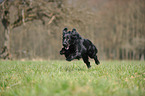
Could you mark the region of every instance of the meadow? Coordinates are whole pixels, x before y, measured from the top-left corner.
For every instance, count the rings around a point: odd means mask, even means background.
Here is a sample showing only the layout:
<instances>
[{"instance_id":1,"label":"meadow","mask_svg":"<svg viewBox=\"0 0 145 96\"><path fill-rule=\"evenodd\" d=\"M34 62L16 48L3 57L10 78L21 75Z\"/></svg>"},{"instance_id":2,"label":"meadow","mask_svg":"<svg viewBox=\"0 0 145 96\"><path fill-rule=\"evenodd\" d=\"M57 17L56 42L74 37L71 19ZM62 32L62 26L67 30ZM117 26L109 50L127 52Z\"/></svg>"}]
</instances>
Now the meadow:
<instances>
[{"instance_id":1,"label":"meadow","mask_svg":"<svg viewBox=\"0 0 145 96\"><path fill-rule=\"evenodd\" d=\"M50 61L0 61L0 96L145 96L145 61L101 61L101 64L97 66L92 60L91 62L92 68L88 69L81 59L80 61L74 61L70 62L58 60L52 60Z\"/></svg>"}]
</instances>

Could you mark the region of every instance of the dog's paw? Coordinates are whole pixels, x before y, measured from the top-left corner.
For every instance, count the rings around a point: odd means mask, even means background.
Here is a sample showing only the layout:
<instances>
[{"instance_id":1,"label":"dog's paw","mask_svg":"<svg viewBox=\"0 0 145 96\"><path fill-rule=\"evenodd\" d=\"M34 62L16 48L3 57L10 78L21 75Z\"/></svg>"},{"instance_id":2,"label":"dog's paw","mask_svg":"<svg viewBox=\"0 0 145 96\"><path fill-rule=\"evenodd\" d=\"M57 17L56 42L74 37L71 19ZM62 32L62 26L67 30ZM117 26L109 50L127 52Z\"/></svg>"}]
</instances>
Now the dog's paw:
<instances>
[{"instance_id":1,"label":"dog's paw","mask_svg":"<svg viewBox=\"0 0 145 96\"><path fill-rule=\"evenodd\" d=\"M71 55L70 55L65 59L68 61L72 61L73 60L73 56Z\"/></svg>"},{"instance_id":2,"label":"dog's paw","mask_svg":"<svg viewBox=\"0 0 145 96\"><path fill-rule=\"evenodd\" d=\"M86 67L89 69L92 67L90 65Z\"/></svg>"},{"instance_id":3,"label":"dog's paw","mask_svg":"<svg viewBox=\"0 0 145 96\"><path fill-rule=\"evenodd\" d=\"M98 65L101 63L97 60L95 63Z\"/></svg>"}]
</instances>

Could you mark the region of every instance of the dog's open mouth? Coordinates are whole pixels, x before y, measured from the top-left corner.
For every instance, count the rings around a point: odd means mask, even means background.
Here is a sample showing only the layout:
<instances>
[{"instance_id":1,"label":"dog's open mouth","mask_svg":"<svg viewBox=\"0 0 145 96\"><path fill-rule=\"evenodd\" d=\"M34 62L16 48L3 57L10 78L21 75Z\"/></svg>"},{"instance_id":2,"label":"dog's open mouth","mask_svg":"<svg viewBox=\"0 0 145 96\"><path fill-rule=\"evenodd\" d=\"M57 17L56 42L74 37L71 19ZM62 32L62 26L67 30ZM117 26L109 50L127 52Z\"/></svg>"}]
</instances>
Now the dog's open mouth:
<instances>
[{"instance_id":1,"label":"dog's open mouth","mask_svg":"<svg viewBox=\"0 0 145 96\"><path fill-rule=\"evenodd\" d=\"M69 49L69 45L66 45L65 48L67 51Z\"/></svg>"},{"instance_id":2,"label":"dog's open mouth","mask_svg":"<svg viewBox=\"0 0 145 96\"><path fill-rule=\"evenodd\" d=\"M69 48L69 44L64 44L66 45L63 45L66 50L70 49Z\"/></svg>"}]
</instances>

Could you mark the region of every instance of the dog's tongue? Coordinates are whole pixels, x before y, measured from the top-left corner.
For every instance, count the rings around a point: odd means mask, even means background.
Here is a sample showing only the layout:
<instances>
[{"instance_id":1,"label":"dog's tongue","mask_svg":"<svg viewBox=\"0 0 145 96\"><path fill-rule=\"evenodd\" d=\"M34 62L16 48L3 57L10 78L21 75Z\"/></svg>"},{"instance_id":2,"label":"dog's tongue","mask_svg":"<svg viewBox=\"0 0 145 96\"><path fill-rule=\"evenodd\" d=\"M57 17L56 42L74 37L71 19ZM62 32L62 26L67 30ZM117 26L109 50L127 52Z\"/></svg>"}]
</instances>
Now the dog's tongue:
<instances>
[{"instance_id":1,"label":"dog's tongue","mask_svg":"<svg viewBox=\"0 0 145 96\"><path fill-rule=\"evenodd\" d=\"M69 48L69 46L65 47L66 50L70 49Z\"/></svg>"},{"instance_id":2,"label":"dog's tongue","mask_svg":"<svg viewBox=\"0 0 145 96\"><path fill-rule=\"evenodd\" d=\"M66 49L67 49L68 51L69 47L68 45Z\"/></svg>"}]
</instances>

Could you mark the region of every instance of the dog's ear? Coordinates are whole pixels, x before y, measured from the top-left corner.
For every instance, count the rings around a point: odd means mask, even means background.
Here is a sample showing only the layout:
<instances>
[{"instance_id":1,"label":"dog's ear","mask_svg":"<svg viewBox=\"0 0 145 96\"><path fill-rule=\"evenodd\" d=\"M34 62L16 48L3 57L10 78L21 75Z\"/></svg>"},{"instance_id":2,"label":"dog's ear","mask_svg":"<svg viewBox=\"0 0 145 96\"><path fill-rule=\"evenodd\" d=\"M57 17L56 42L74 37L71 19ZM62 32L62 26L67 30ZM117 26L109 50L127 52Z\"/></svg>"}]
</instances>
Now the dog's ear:
<instances>
[{"instance_id":1,"label":"dog's ear","mask_svg":"<svg viewBox=\"0 0 145 96\"><path fill-rule=\"evenodd\" d=\"M72 38L77 39L81 39L81 37L78 33L74 27L72 30Z\"/></svg>"},{"instance_id":2,"label":"dog's ear","mask_svg":"<svg viewBox=\"0 0 145 96\"><path fill-rule=\"evenodd\" d=\"M73 35L75 32L76 34L76 29L74 27L72 30Z\"/></svg>"},{"instance_id":3,"label":"dog's ear","mask_svg":"<svg viewBox=\"0 0 145 96\"><path fill-rule=\"evenodd\" d=\"M63 30L63 33L67 33L68 28L65 27Z\"/></svg>"},{"instance_id":4,"label":"dog's ear","mask_svg":"<svg viewBox=\"0 0 145 96\"><path fill-rule=\"evenodd\" d=\"M71 37L73 39L77 39L77 34L75 33L77 33L75 28L73 28L71 34L72 34Z\"/></svg>"}]
</instances>

